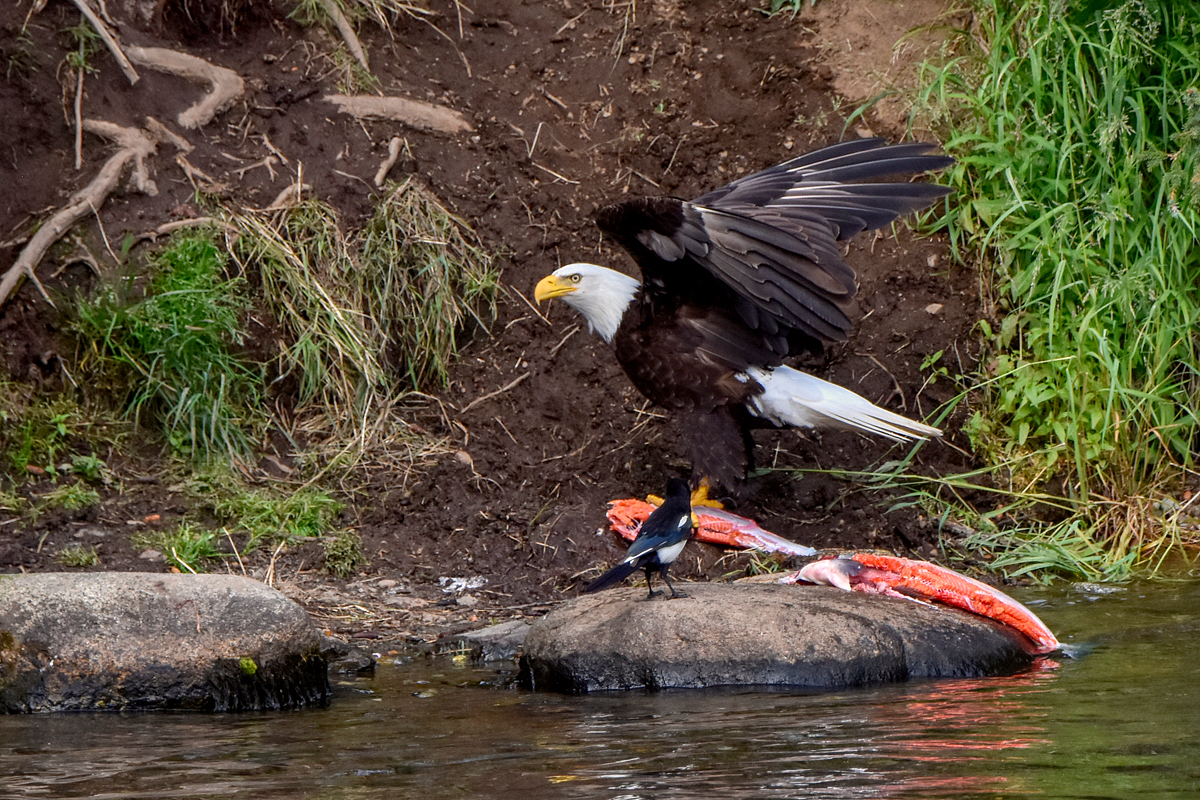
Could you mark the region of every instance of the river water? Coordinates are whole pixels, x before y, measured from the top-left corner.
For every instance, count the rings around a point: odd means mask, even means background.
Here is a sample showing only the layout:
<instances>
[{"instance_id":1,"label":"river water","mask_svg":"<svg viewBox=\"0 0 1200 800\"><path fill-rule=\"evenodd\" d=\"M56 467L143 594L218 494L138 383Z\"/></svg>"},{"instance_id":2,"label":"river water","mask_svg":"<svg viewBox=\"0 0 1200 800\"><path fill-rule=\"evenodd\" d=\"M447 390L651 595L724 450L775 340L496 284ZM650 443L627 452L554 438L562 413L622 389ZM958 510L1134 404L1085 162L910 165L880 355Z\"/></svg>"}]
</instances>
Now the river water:
<instances>
[{"instance_id":1,"label":"river water","mask_svg":"<svg viewBox=\"0 0 1200 800\"><path fill-rule=\"evenodd\" d=\"M1118 587L1077 587L1019 593L1066 643L1086 644L1090 652L1077 660L1049 659L1026 674L1000 679L935 681L819 693L733 690L608 693L581 697L530 694L509 687L506 673L456 665L446 658L409 663L381 661L374 677L341 681L330 708L257 714L123 713L0 716L0 799L12 798L389 798L501 798L519 800L554 798L1017 798L1196 798L1200 790L1200 582L1155 582Z\"/></svg>"}]
</instances>

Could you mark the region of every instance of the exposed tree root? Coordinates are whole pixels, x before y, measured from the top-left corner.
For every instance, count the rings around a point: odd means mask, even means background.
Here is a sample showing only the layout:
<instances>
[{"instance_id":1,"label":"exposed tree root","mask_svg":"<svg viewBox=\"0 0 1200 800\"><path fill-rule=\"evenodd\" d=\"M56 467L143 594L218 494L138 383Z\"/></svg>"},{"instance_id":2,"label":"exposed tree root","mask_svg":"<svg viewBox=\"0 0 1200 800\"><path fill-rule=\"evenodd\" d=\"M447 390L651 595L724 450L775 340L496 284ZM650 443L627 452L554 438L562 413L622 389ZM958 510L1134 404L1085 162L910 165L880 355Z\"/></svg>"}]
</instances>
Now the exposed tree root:
<instances>
[{"instance_id":1,"label":"exposed tree root","mask_svg":"<svg viewBox=\"0 0 1200 800\"><path fill-rule=\"evenodd\" d=\"M350 22L341 9L337 0L321 0L321 5L334 22L348 49L355 59L369 72L370 70L365 52Z\"/></svg>"},{"instance_id":2,"label":"exposed tree root","mask_svg":"<svg viewBox=\"0 0 1200 800\"><path fill-rule=\"evenodd\" d=\"M413 127L429 131L451 134L473 131L473 127L464 114L446 107L398 97L383 97L363 95L326 95L324 99L336 105L340 111L362 118L375 118L397 121Z\"/></svg>"},{"instance_id":3,"label":"exposed tree root","mask_svg":"<svg viewBox=\"0 0 1200 800\"><path fill-rule=\"evenodd\" d=\"M377 187L382 187L388 173L397 161L402 147L403 142L400 137L393 136L389 143L388 156L381 165L374 177L374 182Z\"/></svg>"},{"instance_id":4,"label":"exposed tree root","mask_svg":"<svg viewBox=\"0 0 1200 800\"><path fill-rule=\"evenodd\" d=\"M199 128L211 121L217 113L244 94L244 82L238 74L226 68L217 66L197 57L177 51L163 48L129 47L128 52L131 59L137 63L154 69L209 84L211 89L201 100L179 114L177 123L186 128Z\"/></svg>"},{"instance_id":5,"label":"exposed tree root","mask_svg":"<svg viewBox=\"0 0 1200 800\"><path fill-rule=\"evenodd\" d=\"M287 209L301 202L303 197L303 192L311 192L312 188L310 184L301 182L297 181L285 187L269 205L259 210L262 211L275 211Z\"/></svg>"},{"instance_id":6,"label":"exposed tree root","mask_svg":"<svg viewBox=\"0 0 1200 800\"><path fill-rule=\"evenodd\" d=\"M118 62L123 72L132 84L136 84L139 79L139 75L122 50L115 37L106 24L91 6L88 0L73 0L74 3L87 18Z\"/></svg>"},{"instance_id":7,"label":"exposed tree root","mask_svg":"<svg viewBox=\"0 0 1200 800\"><path fill-rule=\"evenodd\" d=\"M157 194L157 187L149 177L144 160L155 152L157 142L138 129L121 127L111 123L95 120L84 120L83 125L84 130L114 141L121 148L104 165L91 183L73 196L65 207L56 213L39 228L23 249L16 260L0 279L0 306L4 305L24 277L29 278L38 288L45 300L53 306L52 301L37 278L35 270L48 249L73 225L82 218L98 210L119 182L127 164L133 161L133 173L138 189L150 195Z\"/></svg>"}]
</instances>

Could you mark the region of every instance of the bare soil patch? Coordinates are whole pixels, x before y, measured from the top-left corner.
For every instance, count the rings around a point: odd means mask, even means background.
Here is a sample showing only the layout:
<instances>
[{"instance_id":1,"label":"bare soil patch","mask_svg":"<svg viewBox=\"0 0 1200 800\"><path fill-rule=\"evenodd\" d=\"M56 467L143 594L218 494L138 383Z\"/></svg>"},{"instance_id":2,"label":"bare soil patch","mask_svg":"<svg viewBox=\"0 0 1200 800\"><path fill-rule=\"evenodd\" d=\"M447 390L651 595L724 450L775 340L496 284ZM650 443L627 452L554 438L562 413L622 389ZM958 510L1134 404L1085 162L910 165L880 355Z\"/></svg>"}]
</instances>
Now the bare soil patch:
<instances>
[{"instance_id":1,"label":"bare soil patch","mask_svg":"<svg viewBox=\"0 0 1200 800\"><path fill-rule=\"evenodd\" d=\"M157 195L125 185L44 260L37 273L53 297L65 297L120 269L111 252L124 238L203 213L193 201L198 181L236 207L265 207L299 176L340 212L347 230L362 224L379 192L373 180L395 135L405 144L389 178L417 177L502 254L504 294L495 324L466 343L447 389L429 387L439 400L414 409L414 423L453 440L455 451L412 474L371 474L370 491L355 496L344 521L360 533L371 565L352 582L337 581L318 569L319 550L312 544L246 565L303 601L339 635L418 637L547 609L623 550L612 534L602 530L607 500L665 489L666 478L684 467L674 429L634 392L607 349L562 303L538 310L529 301L536 279L569 261L588 260L634 269L630 259L601 239L589 217L597 206L628 193L692 196L841 137L852 103L833 93L870 73L865 64L913 57L891 45L941 6L924 2L904 14L884 0L819 3L816 17L767 17L757 2L656 2L627 4L503 0L472 8L434 0L429 21L398 18L393 38L366 24L359 31L382 92L463 114L472 130L456 133L343 114L324 97L338 92L335 35L290 21L278 3L230 21L193 13L210 4L154 4L162 13L140 17L134 4L108 1L122 42L180 50L238 74L246 92L208 124L189 130L177 120L207 89L183 77L143 68L133 86L107 51L95 58L100 71L85 78L82 116L140 128L152 116L191 146L164 140L149 163ZM943 242L915 239L902 227L894 234L852 242L848 259L861 276L856 335L803 366L892 409L923 418L953 394L946 381L927 386L921 363L939 350L952 371L970 368L970 331L978 318L976 276L948 259ZM0 49L14 66L0 85L0 269L7 269L38 225L93 177L112 152L108 143L84 133L83 168L74 169L74 125L57 74L79 11L61 0L30 16L28 0L0 9ZM889 457L888 443L852 434L761 433L759 465L777 469L753 480L753 494L743 510L777 533L820 548L857 547L928 553L937 536L912 508L888 514L889 500L822 475L793 479L787 468L867 468ZM188 511L187 499L153 476L152 461L115 465L121 479L96 508L0 523L0 570L57 570L53 554L72 542L98 546L103 570L163 569L140 559L127 534L136 525L173 525ZM61 320L28 281L0 310L0 357L9 377L51 389L63 385ZM750 558L694 543L672 571L682 579L713 579L746 569ZM922 448L915 468L937 472L961 470L970 462L953 418L945 441ZM851 41L860 58L843 57L833 40L841 7L877 18L882 30L861 28ZM903 136L903 114L895 108L855 124L896 140ZM439 578L485 578L478 586L447 593Z\"/></svg>"}]
</instances>

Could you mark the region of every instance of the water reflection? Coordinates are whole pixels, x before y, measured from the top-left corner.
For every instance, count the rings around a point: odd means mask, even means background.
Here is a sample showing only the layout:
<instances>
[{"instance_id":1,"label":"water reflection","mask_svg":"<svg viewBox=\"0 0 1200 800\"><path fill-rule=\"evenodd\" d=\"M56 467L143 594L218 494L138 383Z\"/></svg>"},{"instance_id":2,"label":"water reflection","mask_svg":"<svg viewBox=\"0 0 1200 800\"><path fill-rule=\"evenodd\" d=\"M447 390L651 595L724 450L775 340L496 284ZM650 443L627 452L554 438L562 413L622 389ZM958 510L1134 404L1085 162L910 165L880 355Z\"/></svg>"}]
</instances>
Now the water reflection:
<instances>
[{"instance_id":1,"label":"water reflection","mask_svg":"<svg viewBox=\"0 0 1200 800\"><path fill-rule=\"evenodd\" d=\"M746 691L618 693L578 697L532 695L497 686L504 678L493 671L457 668L445 662L380 666L376 677L341 685L331 708L256 714L83 714L0 718L0 797L190 798L194 797L355 798L723 798L1184 798L1200 792L1200 710L1197 584L1157 584L1112 594L1059 592L1045 595L1039 613L1064 637L1097 642L1093 654L1080 661L1042 662L1039 669L1003 679L938 681L829 693Z\"/></svg>"}]
</instances>

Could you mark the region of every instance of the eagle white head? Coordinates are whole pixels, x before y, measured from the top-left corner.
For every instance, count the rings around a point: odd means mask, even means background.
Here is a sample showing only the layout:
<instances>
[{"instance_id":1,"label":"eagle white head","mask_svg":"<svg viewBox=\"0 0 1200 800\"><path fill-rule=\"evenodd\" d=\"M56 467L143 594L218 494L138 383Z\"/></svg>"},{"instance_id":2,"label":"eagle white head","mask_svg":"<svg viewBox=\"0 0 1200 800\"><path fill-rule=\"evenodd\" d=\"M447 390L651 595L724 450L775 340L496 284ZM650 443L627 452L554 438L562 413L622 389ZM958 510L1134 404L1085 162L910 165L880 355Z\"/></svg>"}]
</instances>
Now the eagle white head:
<instances>
[{"instance_id":1,"label":"eagle white head","mask_svg":"<svg viewBox=\"0 0 1200 800\"><path fill-rule=\"evenodd\" d=\"M591 330L601 336L607 344L611 342L629 305L633 302L640 288L640 281L625 274L605 267L587 263L574 263L562 267L540 280L535 289L536 302L558 297L584 315Z\"/></svg>"}]
</instances>

